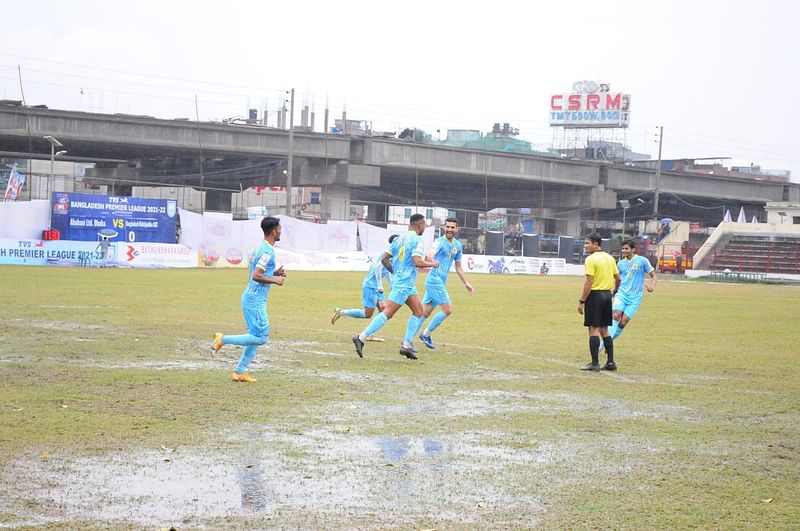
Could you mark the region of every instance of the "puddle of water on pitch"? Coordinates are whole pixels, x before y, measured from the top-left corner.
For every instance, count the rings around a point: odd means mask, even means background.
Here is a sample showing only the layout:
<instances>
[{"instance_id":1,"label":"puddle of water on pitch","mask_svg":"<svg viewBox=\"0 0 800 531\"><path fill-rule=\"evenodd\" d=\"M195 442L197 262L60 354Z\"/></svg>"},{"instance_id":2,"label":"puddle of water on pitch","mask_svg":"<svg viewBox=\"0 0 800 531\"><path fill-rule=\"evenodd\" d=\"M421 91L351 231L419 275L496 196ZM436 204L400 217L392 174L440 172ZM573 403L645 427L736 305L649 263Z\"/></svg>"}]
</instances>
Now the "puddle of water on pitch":
<instances>
[{"instance_id":1,"label":"puddle of water on pitch","mask_svg":"<svg viewBox=\"0 0 800 531\"><path fill-rule=\"evenodd\" d=\"M145 525L201 524L205 519L256 516L265 518L282 515L301 514L321 525L333 519L377 514L378 520L402 522L421 517L465 523L478 518L483 503L490 499L494 509L508 510L521 505L528 516L542 511L536 498L517 491L518 479L505 468L510 462L536 466L548 452L514 452L483 445L477 436L445 437L370 437L322 429L300 434L254 428L248 431L231 431L223 434L238 450L231 452L214 451L203 453L184 448L117 453L98 458L53 456L46 461L33 458L11 466L8 470L25 470L25 478L2 478L18 485L7 502L30 508L13 524L92 519L107 522L134 522Z\"/></svg>"}]
</instances>

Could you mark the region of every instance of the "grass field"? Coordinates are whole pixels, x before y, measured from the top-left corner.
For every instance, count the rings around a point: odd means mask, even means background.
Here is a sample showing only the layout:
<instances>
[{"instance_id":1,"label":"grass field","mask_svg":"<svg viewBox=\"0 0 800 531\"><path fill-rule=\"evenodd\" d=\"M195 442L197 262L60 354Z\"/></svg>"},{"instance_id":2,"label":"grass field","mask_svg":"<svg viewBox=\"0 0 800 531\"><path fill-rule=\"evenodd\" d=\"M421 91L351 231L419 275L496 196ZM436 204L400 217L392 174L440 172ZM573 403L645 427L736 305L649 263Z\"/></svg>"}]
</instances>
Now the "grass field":
<instances>
[{"instance_id":1,"label":"grass field","mask_svg":"<svg viewBox=\"0 0 800 531\"><path fill-rule=\"evenodd\" d=\"M228 379L241 350L227 346L212 359L209 349L212 332L243 333L238 299L247 273L241 270L134 270L0 267L0 527L91 528L315 528L482 529L515 528L670 529L797 528L800 521L800 351L796 334L800 289L782 286L716 284L672 281L666 274L616 345L618 373L586 373L577 369L588 361L586 332L576 308L582 282L580 277L470 276L478 294L470 299L456 278L450 279L456 312L434 335L439 347L414 363L396 352L408 314L404 309L380 332L386 343L367 343L364 360L355 356L350 339L367 321L343 318L333 326L328 323L333 306L359 306L361 273L290 273L285 286L272 288L269 304L271 344L260 349L252 369L257 384L235 384Z\"/></svg>"}]
</instances>

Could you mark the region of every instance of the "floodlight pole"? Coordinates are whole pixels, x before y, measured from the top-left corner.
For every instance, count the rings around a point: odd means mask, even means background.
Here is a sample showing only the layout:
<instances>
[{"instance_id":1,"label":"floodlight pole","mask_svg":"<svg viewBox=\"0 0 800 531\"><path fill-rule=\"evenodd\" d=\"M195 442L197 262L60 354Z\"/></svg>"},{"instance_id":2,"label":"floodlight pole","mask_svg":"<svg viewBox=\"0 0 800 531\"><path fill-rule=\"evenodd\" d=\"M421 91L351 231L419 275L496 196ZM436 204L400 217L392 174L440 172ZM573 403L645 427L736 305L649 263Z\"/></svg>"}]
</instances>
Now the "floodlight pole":
<instances>
[{"instance_id":1,"label":"floodlight pole","mask_svg":"<svg viewBox=\"0 0 800 531\"><path fill-rule=\"evenodd\" d=\"M623 239L625 238L626 234L626 212L628 207L624 207L623 205Z\"/></svg>"}]
</instances>

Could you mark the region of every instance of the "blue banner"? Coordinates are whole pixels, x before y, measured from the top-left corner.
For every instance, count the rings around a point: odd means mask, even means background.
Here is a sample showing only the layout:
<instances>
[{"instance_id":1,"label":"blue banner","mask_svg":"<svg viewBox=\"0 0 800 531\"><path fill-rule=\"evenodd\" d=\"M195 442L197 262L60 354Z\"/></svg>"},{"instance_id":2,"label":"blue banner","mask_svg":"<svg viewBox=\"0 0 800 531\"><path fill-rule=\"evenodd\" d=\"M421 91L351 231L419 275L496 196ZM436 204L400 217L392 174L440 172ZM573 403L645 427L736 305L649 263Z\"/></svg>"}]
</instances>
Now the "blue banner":
<instances>
[{"instance_id":1,"label":"blue banner","mask_svg":"<svg viewBox=\"0 0 800 531\"><path fill-rule=\"evenodd\" d=\"M177 202L173 200L84 194L68 192L54 192L51 201L51 228L60 231L62 240L93 241L104 239L112 241L167 243L176 243Z\"/></svg>"},{"instance_id":2,"label":"blue banner","mask_svg":"<svg viewBox=\"0 0 800 531\"><path fill-rule=\"evenodd\" d=\"M0 239L0 264L21 265L57 265L80 266L101 266L116 261L117 246L121 245L108 242L82 242Z\"/></svg>"}]
</instances>

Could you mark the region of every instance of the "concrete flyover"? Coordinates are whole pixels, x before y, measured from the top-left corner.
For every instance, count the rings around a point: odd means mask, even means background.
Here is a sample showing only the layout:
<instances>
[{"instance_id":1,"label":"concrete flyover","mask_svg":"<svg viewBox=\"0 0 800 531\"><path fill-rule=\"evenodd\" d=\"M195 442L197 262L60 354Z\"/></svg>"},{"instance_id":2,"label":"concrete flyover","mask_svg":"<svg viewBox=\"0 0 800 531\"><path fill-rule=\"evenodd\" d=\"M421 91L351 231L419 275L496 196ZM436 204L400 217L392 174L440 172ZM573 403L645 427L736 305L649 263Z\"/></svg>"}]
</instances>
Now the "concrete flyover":
<instances>
[{"instance_id":1,"label":"concrete flyover","mask_svg":"<svg viewBox=\"0 0 800 531\"><path fill-rule=\"evenodd\" d=\"M433 205L480 211L497 207L531 208L534 216L555 218L567 223L559 228L566 233L573 232L581 217L620 218L618 198L638 198L627 215L644 217L652 206L656 183L654 170L607 163L565 160L522 154L457 148L381 138L337 135L295 131L292 151L294 186L322 186L324 196L334 196L341 203L372 201L387 203ZM125 160L126 164L99 165L93 172L97 178L153 182L207 187L218 192L214 201L221 207L232 192L254 185L284 185L286 180L284 172L289 151L289 131L267 127L159 119L143 116L97 114L0 104L0 151L49 153L49 143L41 138L51 134L67 145L71 156ZM708 175L664 172L658 185L661 196L659 214L688 219L719 218L717 206L734 204L762 208L767 201L800 201L800 185Z\"/></svg>"}]
</instances>

